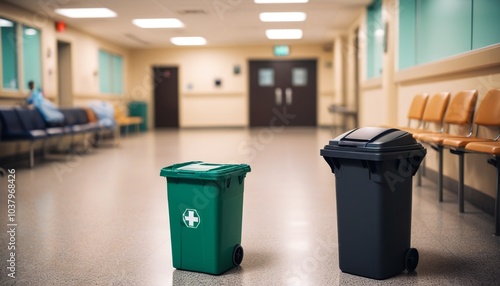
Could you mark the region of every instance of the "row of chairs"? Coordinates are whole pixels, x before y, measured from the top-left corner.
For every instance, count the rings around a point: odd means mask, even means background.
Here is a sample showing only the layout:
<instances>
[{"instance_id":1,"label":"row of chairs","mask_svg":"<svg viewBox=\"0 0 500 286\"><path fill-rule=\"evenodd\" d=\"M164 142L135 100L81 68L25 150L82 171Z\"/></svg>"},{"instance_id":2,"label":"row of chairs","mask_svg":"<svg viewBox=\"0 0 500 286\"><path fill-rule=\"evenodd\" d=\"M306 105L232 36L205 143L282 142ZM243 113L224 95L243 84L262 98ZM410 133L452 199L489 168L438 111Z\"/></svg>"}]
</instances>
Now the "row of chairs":
<instances>
[{"instance_id":1,"label":"row of chairs","mask_svg":"<svg viewBox=\"0 0 500 286\"><path fill-rule=\"evenodd\" d=\"M0 108L0 140L8 142L17 141L30 141L29 151L30 157L30 167L34 167L34 161L35 143L43 141L43 150L45 154L45 142L49 139L65 136L71 136L71 146L74 146L74 139L75 135L84 134L96 134L100 132L108 132L112 131L105 128L101 128L97 122L89 120L89 112L82 108L60 109L64 115L65 119L63 124L56 126L49 125L43 118L39 111L34 108L25 108L17 107L13 108Z\"/></svg>"},{"instance_id":2,"label":"row of chairs","mask_svg":"<svg viewBox=\"0 0 500 286\"><path fill-rule=\"evenodd\" d=\"M414 138L430 147L438 152L438 198L441 203L443 199L443 149L449 149L451 153L457 155L459 159L458 189L459 207L459 212L464 213L464 154L469 153L476 153L487 154L491 156L488 162L497 169L497 180L495 206L495 235L500 235L500 109L500 89L493 89L486 94L476 109L478 94L477 90L467 90L458 92L452 98L449 92L441 92L433 95L423 94L416 95L411 104L408 115L408 126L399 128L412 133ZM498 128L499 132L491 137L487 136L489 130ZM419 185L421 182L421 172L419 172ZM451 130L459 130L454 132Z\"/></svg>"}]
</instances>

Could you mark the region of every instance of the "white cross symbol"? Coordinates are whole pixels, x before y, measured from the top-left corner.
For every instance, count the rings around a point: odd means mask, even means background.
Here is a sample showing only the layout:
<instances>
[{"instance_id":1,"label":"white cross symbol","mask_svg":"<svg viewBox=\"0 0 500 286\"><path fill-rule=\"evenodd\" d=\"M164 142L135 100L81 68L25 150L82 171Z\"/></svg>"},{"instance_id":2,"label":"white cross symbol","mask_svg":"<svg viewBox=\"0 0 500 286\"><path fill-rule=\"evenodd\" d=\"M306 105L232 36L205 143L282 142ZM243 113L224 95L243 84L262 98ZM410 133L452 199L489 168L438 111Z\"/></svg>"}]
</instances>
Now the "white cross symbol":
<instances>
[{"instance_id":1,"label":"white cross symbol","mask_svg":"<svg viewBox=\"0 0 500 286\"><path fill-rule=\"evenodd\" d=\"M197 222L199 222L199 218L194 216L194 211L189 210L188 212L188 216L184 216L184 218L187 222L188 220L189 227L194 227L194 223Z\"/></svg>"}]
</instances>

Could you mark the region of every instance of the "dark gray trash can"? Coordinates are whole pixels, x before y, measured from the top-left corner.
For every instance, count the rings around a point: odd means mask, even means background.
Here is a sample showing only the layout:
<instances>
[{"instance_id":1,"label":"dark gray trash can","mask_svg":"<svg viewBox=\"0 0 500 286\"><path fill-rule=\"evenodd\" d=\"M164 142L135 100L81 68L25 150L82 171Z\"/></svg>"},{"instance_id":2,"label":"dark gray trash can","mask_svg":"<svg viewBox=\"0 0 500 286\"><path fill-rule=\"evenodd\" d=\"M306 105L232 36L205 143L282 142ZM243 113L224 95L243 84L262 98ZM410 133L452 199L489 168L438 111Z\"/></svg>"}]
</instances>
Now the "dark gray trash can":
<instances>
[{"instance_id":1,"label":"dark gray trash can","mask_svg":"<svg viewBox=\"0 0 500 286\"><path fill-rule=\"evenodd\" d=\"M336 188L339 254L339 263L341 271L375 279L384 279L402 273L405 269L409 272L414 272L418 262L418 251L410 246L412 194L412 178L426 154L426 150L408 133L400 130L375 127L366 127L349 131L332 140L320 152L329 165L336 178Z\"/></svg>"}]
</instances>

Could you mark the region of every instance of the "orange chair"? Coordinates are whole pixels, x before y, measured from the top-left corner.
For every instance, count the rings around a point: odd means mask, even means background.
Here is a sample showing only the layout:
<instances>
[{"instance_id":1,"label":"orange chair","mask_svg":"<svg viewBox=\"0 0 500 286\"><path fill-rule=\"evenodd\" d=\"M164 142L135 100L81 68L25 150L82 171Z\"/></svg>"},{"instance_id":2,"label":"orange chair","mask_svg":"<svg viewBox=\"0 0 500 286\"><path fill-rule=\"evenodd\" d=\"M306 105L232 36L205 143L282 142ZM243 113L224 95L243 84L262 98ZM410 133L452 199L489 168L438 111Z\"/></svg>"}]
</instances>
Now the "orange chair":
<instances>
[{"instance_id":1,"label":"orange chair","mask_svg":"<svg viewBox=\"0 0 500 286\"><path fill-rule=\"evenodd\" d=\"M126 115L126 112L123 111L124 107L119 106L115 104L114 112L116 124L120 127L117 128L121 128L123 125L125 128L125 137L128 133L128 126L135 125L136 132L139 132L139 127L142 122L142 118L140 117L131 117Z\"/></svg>"},{"instance_id":2,"label":"orange chair","mask_svg":"<svg viewBox=\"0 0 500 286\"><path fill-rule=\"evenodd\" d=\"M443 142L443 146L446 148L450 148L450 152L459 156L459 181L458 188L459 208L459 212L464 212L464 159L465 147L468 143L477 142L492 142L498 140L498 138L491 138L479 137L479 132L480 126L487 127L500 127L500 89L492 89L485 95L477 109L474 122L476 126L476 135L473 137L452 137L446 138Z\"/></svg>"},{"instance_id":3,"label":"orange chair","mask_svg":"<svg viewBox=\"0 0 500 286\"><path fill-rule=\"evenodd\" d=\"M500 141L495 141L493 142L476 142L468 143L465 147L465 151L472 152L488 154L492 156L487 162L497 168L497 172L496 188L495 211L495 235L498 236L500 235ZM495 139L498 140L500 136L500 135Z\"/></svg>"},{"instance_id":4,"label":"orange chair","mask_svg":"<svg viewBox=\"0 0 500 286\"><path fill-rule=\"evenodd\" d=\"M409 108L407 117L408 119L408 124L406 127L394 126L385 126L383 127L392 128L397 128L403 130L407 129L411 129L412 120L418 121L417 122L417 126L414 128L419 128L422 124L422 120L424 112L428 99L429 95L426 93L422 93L414 96L411 103L410 108Z\"/></svg>"},{"instance_id":5,"label":"orange chair","mask_svg":"<svg viewBox=\"0 0 500 286\"><path fill-rule=\"evenodd\" d=\"M431 124L439 125L442 131L443 124L443 120L445 112L449 102L450 96L450 92L440 92L430 96L425 107L422 117L422 123L421 128L402 128L402 130L412 133L412 134L424 132L432 132L431 128Z\"/></svg>"},{"instance_id":6,"label":"orange chair","mask_svg":"<svg viewBox=\"0 0 500 286\"><path fill-rule=\"evenodd\" d=\"M472 121L473 113L478 94L476 90L459 91L452 99L446 111L442 130L444 131L445 124L448 128L448 132L451 126L468 126L470 130L468 137L472 135L472 128L473 126ZM453 135L449 133L416 133L413 137L421 142L429 145L438 152L438 198L441 203L443 199L443 140L452 136L459 136L459 134Z\"/></svg>"}]
</instances>

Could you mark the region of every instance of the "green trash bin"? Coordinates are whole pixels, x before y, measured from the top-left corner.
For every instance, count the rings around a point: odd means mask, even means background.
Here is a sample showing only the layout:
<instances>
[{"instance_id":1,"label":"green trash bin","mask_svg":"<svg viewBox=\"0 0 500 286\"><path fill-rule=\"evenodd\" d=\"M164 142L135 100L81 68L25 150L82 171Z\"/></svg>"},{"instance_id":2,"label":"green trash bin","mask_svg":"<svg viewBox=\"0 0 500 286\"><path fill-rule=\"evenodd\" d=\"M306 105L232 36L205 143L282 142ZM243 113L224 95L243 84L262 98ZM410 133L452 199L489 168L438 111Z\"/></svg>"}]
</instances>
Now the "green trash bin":
<instances>
[{"instance_id":1,"label":"green trash bin","mask_svg":"<svg viewBox=\"0 0 500 286\"><path fill-rule=\"evenodd\" d=\"M241 245L242 214L243 204L244 180L246 173L250 172L250 166L245 164L212 164L199 161L171 165L161 169L160 176L166 177L167 183L167 195L170 221L171 241L173 266L178 269L200 272L218 275L240 264L243 258L243 249Z\"/></svg>"}]
</instances>

